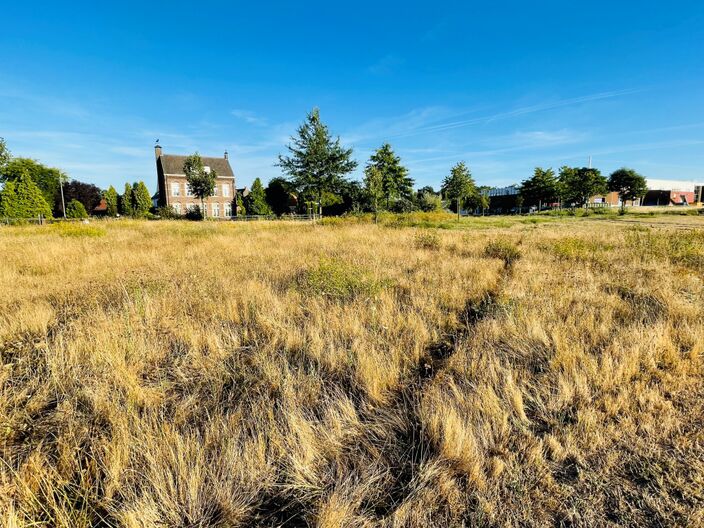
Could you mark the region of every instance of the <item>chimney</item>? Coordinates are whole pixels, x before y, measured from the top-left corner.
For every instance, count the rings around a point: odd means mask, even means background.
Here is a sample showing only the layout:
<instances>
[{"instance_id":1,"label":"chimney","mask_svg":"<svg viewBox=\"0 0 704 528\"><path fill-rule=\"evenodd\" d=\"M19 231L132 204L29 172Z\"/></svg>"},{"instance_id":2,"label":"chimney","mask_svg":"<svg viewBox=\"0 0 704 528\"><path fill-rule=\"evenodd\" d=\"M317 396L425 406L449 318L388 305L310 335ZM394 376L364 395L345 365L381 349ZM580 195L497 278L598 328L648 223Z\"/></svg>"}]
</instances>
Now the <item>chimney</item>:
<instances>
[{"instance_id":1,"label":"chimney","mask_svg":"<svg viewBox=\"0 0 704 528\"><path fill-rule=\"evenodd\" d=\"M224 153L224 159L226 159L227 161L228 157L228 153L226 150Z\"/></svg>"},{"instance_id":2,"label":"chimney","mask_svg":"<svg viewBox=\"0 0 704 528\"><path fill-rule=\"evenodd\" d=\"M162 154L162 149L161 145L158 144L158 141L154 148L155 150L155 158L158 159Z\"/></svg>"}]
</instances>

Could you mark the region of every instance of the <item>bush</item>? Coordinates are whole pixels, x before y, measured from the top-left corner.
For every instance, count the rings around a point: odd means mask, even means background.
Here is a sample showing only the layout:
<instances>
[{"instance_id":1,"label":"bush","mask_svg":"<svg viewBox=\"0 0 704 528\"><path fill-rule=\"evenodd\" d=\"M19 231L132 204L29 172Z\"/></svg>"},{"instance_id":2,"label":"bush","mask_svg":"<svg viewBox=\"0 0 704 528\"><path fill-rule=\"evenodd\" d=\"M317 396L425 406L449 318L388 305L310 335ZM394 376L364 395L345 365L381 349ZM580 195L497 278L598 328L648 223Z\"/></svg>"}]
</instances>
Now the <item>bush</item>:
<instances>
[{"instance_id":1,"label":"bush","mask_svg":"<svg viewBox=\"0 0 704 528\"><path fill-rule=\"evenodd\" d=\"M521 252L515 245L508 241L504 240L496 240L489 242L485 249L484 253L486 257L499 259L503 260L506 265L509 266L513 265L521 256Z\"/></svg>"},{"instance_id":2,"label":"bush","mask_svg":"<svg viewBox=\"0 0 704 528\"><path fill-rule=\"evenodd\" d=\"M346 262L334 259L322 258L316 268L305 271L299 279L299 284L303 290L309 293L328 297L337 300L350 300L361 297L366 298L375 296L381 288L382 284L364 271Z\"/></svg>"},{"instance_id":3,"label":"bush","mask_svg":"<svg viewBox=\"0 0 704 528\"><path fill-rule=\"evenodd\" d=\"M203 219L203 215L200 206L196 205L188 209L187 213L186 211L185 217L189 220L194 220L198 221Z\"/></svg>"},{"instance_id":4,"label":"bush","mask_svg":"<svg viewBox=\"0 0 704 528\"><path fill-rule=\"evenodd\" d=\"M79 201L73 198L66 207L66 217L73 219L81 219L89 217L83 204Z\"/></svg>"},{"instance_id":5,"label":"bush","mask_svg":"<svg viewBox=\"0 0 704 528\"><path fill-rule=\"evenodd\" d=\"M429 230L417 233L414 240L416 248L420 249L437 250L441 249L441 240L438 234L433 231Z\"/></svg>"},{"instance_id":6,"label":"bush","mask_svg":"<svg viewBox=\"0 0 704 528\"><path fill-rule=\"evenodd\" d=\"M182 218L182 215L178 214L172 206L161 206L156 209L156 215L163 219L177 219Z\"/></svg>"}]
</instances>

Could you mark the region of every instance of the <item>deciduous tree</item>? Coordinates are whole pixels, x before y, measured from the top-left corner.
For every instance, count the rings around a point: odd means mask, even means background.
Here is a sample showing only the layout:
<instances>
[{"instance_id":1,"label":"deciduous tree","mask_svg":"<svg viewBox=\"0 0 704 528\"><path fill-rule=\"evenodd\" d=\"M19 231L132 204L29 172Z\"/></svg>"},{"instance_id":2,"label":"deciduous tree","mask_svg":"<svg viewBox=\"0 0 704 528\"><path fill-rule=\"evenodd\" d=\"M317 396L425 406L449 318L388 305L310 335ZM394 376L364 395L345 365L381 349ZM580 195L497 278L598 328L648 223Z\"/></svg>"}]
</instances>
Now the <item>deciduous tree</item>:
<instances>
[{"instance_id":1,"label":"deciduous tree","mask_svg":"<svg viewBox=\"0 0 704 528\"><path fill-rule=\"evenodd\" d=\"M464 162L459 162L451 169L451 173L443 181L443 191L448 199L455 201L457 210L457 218L459 222L462 204L467 200L476 199L477 189L469 169Z\"/></svg>"},{"instance_id":2,"label":"deciduous tree","mask_svg":"<svg viewBox=\"0 0 704 528\"><path fill-rule=\"evenodd\" d=\"M214 194L217 173L213 170L206 170L200 155L196 152L186 158L183 169L186 176L187 184L192 194L200 200L201 204L201 210L205 217L205 200Z\"/></svg>"},{"instance_id":3,"label":"deciduous tree","mask_svg":"<svg viewBox=\"0 0 704 528\"><path fill-rule=\"evenodd\" d=\"M536 166L533 176L523 181L519 191L526 205L537 205L539 211L543 204L547 202L559 199L559 183L552 168L544 169Z\"/></svg>"},{"instance_id":4,"label":"deciduous tree","mask_svg":"<svg viewBox=\"0 0 704 528\"><path fill-rule=\"evenodd\" d=\"M383 176L379 168L375 165L369 164L365 169L364 183L367 196L373 212L375 223L378 221L378 214L380 203L384 196Z\"/></svg>"},{"instance_id":5,"label":"deciduous tree","mask_svg":"<svg viewBox=\"0 0 704 528\"><path fill-rule=\"evenodd\" d=\"M573 204L581 206L585 205L592 196L600 195L606 193L608 188L606 178L602 176L599 170L594 168L580 168L562 167L558 178L560 183L564 201L569 204Z\"/></svg>"},{"instance_id":6,"label":"deciduous tree","mask_svg":"<svg viewBox=\"0 0 704 528\"><path fill-rule=\"evenodd\" d=\"M647 191L647 183L645 178L634 170L625 167L615 171L609 176L608 185L608 190L612 192L617 192L621 201L621 210L625 211L626 200L634 200L643 197Z\"/></svg>"},{"instance_id":7,"label":"deciduous tree","mask_svg":"<svg viewBox=\"0 0 704 528\"><path fill-rule=\"evenodd\" d=\"M0 174L0 181L18 180L22 174L26 173L35 183L42 193L47 203L53 205L59 192L61 178L62 174L59 169L47 167L35 160L27 158L12 158L7 160Z\"/></svg>"}]
</instances>

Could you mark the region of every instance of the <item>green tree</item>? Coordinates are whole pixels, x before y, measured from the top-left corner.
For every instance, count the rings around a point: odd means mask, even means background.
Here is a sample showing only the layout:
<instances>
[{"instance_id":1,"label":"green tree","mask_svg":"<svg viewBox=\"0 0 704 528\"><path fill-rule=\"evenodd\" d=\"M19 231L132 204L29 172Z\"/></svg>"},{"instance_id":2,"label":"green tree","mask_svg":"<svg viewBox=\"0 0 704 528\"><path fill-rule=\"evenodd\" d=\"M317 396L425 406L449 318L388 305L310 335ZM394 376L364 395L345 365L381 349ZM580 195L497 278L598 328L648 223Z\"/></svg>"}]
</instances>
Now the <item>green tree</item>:
<instances>
[{"instance_id":1,"label":"green tree","mask_svg":"<svg viewBox=\"0 0 704 528\"><path fill-rule=\"evenodd\" d=\"M134 211L133 206L133 198L132 187L129 183L125 183L124 192L120 197L119 204L119 209L121 214L125 216L132 216Z\"/></svg>"},{"instance_id":2,"label":"green tree","mask_svg":"<svg viewBox=\"0 0 704 528\"><path fill-rule=\"evenodd\" d=\"M418 198L418 205L421 210L425 212L431 212L442 211L443 207L442 199L439 195L431 191L426 191L422 192Z\"/></svg>"},{"instance_id":3,"label":"green tree","mask_svg":"<svg viewBox=\"0 0 704 528\"><path fill-rule=\"evenodd\" d=\"M26 171L18 177L6 182L0 196L1 216L17 218L34 218L40 215L45 218L52 218L51 209L45 199L41 191Z\"/></svg>"},{"instance_id":4,"label":"green tree","mask_svg":"<svg viewBox=\"0 0 704 528\"><path fill-rule=\"evenodd\" d=\"M113 217L117 215L118 211L118 204L119 200L118 195L114 187L111 185L104 193L104 197L106 204L107 209L106 211L107 215Z\"/></svg>"},{"instance_id":5,"label":"green tree","mask_svg":"<svg viewBox=\"0 0 704 528\"><path fill-rule=\"evenodd\" d=\"M256 178L253 183L249 195L244 200L245 207L249 214L254 215L269 215L273 213L267 202L264 188L261 182L260 178Z\"/></svg>"},{"instance_id":6,"label":"green tree","mask_svg":"<svg viewBox=\"0 0 704 528\"><path fill-rule=\"evenodd\" d=\"M490 208L490 197L489 192L491 188L490 186L481 186L477 188L478 194L478 201L477 205L482 209L482 216L484 215L486 210Z\"/></svg>"},{"instance_id":7,"label":"green tree","mask_svg":"<svg viewBox=\"0 0 704 528\"><path fill-rule=\"evenodd\" d=\"M204 218L206 214L205 199L214 195L217 173L213 170L207 171L199 154L196 152L186 158L183 169L186 176L188 186L193 195L199 199L201 203L201 208Z\"/></svg>"},{"instance_id":8,"label":"green tree","mask_svg":"<svg viewBox=\"0 0 704 528\"><path fill-rule=\"evenodd\" d=\"M374 213L374 220L376 224L378 221L378 217L379 205L384 196L383 176L381 170L375 165L369 163L365 169L364 183L367 196L370 204Z\"/></svg>"},{"instance_id":9,"label":"green tree","mask_svg":"<svg viewBox=\"0 0 704 528\"><path fill-rule=\"evenodd\" d=\"M83 204L79 200L73 199L66 205L66 217L69 218L76 219L87 218L88 216L87 212Z\"/></svg>"},{"instance_id":10,"label":"green tree","mask_svg":"<svg viewBox=\"0 0 704 528\"><path fill-rule=\"evenodd\" d=\"M133 215L137 217L144 217L149 211L152 205L151 196L148 189L144 183L142 181L133 184L132 193Z\"/></svg>"},{"instance_id":11,"label":"green tree","mask_svg":"<svg viewBox=\"0 0 704 528\"><path fill-rule=\"evenodd\" d=\"M60 183L63 177L65 177L59 169L47 167L35 160L27 158L11 158L5 164L0 175L0 181L6 182L12 180L17 180L25 173L31 178L40 190L48 204L54 204L60 189Z\"/></svg>"},{"instance_id":12,"label":"green tree","mask_svg":"<svg viewBox=\"0 0 704 528\"><path fill-rule=\"evenodd\" d=\"M11 154L9 150L6 145L4 138L0 137L0 176L4 174L4 170L11 158Z\"/></svg>"},{"instance_id":13,"label":"green tree","mask_svg":"<svg viewBox=\"0 0 704 528\"><path fill-rule=\"evenodd\" d=\"M265 190L266 200L273 211L275 215L282 215L288 213L290 210L289 206L293 203L292 197L294 193L293 186L286 179L279 177L275 177L270 180Z\"/></svg>"},{"instance_id":14,"label":"green tree","mask_svg":"<svg viewBox=\"0 0 704 528\"><path fill-rule=\"evenodd\" d=\"M331 195L338 194L347 174L354 170L357 166L357 162L352 159L352 149L346 149L341 146L339 137L333 141L327 127L321 122L317 107L307 117L305 121L297 130L297 136L291 137L291 143L287 146L290 156L279 155L278 165L290 178L294 186L303 194L304 198L312 198L317 199L321 214L326 194Z\"/></svg>"},{"instance_id":15,"label":"green tree","mask_svg":"<svg viewBox=\"0 0 704 528\"><path fill-rule=\"evenodd\" d=\"M617 192L621 201L621 212L625 211L626 200L634 200L643 197L647 191L647 183L645 178L634 170L625 167L615 171L609 176L608 183L608 190L612 192Z\"/></svg>"},{"instance_id":16,"label":"green tree","mask_svg":"<svg viewBox=\"0 0 704 528\"><path fill-rule=\"evenodd\" d=\"M464 162L460 162L452 167L450 175L444 179L442 189L448 199L455 201L456 205L458 222L460 219L460 212L463 203L468 200L476 199L478 194L477 189L469 169Z\"/></svg>"},{"instance_id":17,"label":"green tree","mask_svg":"<svg viewBox=\"0 0 704 528\"><path fill-rule=\"evenodd\" d=\"M244 204L244 199L241 192L236 192L235 207L235 216L243 215L247 215L247 210Z\"/></svg>"},{"instance_id":18,"label":"green tree","mask_svg":"<svg viewBox=\"0 0 704 528\"><path fill-rule=\"evenodd\" d=\"M388 210L391 201L402 197L412 199L414 181L408 175L408 170L401 163L400 157L396 156L389 143L384 143L380 148L375 151L370 158L367 167L374 166L381 174L384 197L386 202L386 207Z\"/></svg>"},{"instance_id":19,"label":"green tree","mask_svg":"<svg viewBox=\"0 0 704 528\"><path fill-rule=\"evenodd\" d=\"M523 181L520 187L519 192L527 205L537 205L541 211L543 203L559 199L560 194L558 181L552 168L544 169L540 167L536 167L532 177Z\"/></svg>"},{"instance_id":20,"label":"green tree","mask_svg":"<svg viewBox=\"0 0 704 528\"><path fill-rule=\"evenodd\" d=\"M16 188L16 181L7 181L0 192L0 218L19 218Z\"/></svg>"},{"instance_id":21,"label":"green tree","mask_svg":"<svg viewBox=\"0 0 704 528\"><path fill-rule=\"evenodd\" d=\"M580 168L563 167L560 169L559 180L564 201L569 204L573 204L582 206L588 203L589 199L593 196L605 194L608 188L607 181L598 169L584 167Z\"/></svg>"}]
</instances>

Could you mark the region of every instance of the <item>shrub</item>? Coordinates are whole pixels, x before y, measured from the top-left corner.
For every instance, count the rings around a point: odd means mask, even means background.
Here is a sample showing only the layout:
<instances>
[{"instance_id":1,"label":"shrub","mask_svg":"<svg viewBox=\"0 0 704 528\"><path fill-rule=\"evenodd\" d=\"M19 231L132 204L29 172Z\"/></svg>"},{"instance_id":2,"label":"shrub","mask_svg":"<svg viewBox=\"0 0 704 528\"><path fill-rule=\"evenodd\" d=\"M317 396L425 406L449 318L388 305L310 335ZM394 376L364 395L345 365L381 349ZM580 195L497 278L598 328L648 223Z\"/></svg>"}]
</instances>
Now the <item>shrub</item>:
<instances>
[{"instance_id":1,"label":"shrub","mask_svg":"<svg viewBox=\"0 0 704 528\"><path fill-rule=\"evenodd\" d=\"M73 199L66 205L66 217L73 219L81 219L89 217L83 204L79 200Z\"/></svg>"},{"instance_id":2,"label":"shrub","mask_svg":"<svg viewBox=\"0 0 704 528\"><path fill-rule=\"evenodd\" d=\"M319 261L318 266L303 273L299 280L299 284L303 290L316 295L325 296L337 300L350 300L360 297L373 297L380 291L382 284L365 271L341 260L324 258Z\"/></svg>"},{"instance_id":3,"label":"shrub","mask_svg":"<svg viewBox=\"0 0 704 528\"><path fill-rule=\"evenodd\" d=\"M441 248L441 240L438 234L433 231L427 230L416 234L414 239L415 247L419 249L438 250Z\"/></svg>"},{"instance_id":4,"label":"shrub","mask_svg":"<svg viewBox=\"0 0 704 528\"><path fill-rule=\"evenodd\" d=\"M521 252L514 244L506 240L495 240L490 242L487 245L484 252L485 256L491 258L496 258L504 261L507 266L511 266L515 262L521 257Z\"/></svg>"},{"instance_id":5,"label":"shrub","mask_svg":"<svg viewBox=\"0 0 704 528\"><path fill-rule=\"evenodd\" d=\"M194 220L198 221L203 219L203 215L201 211L200 206L196 205L187 210L185 217L189 220Z\"/></svg>"},{"instance_id":6,"label":"shrub","mask_svg":"<svg viewBox=\"0 0 704 528\"><path fill-rule=\"evenodd\" d=\"M178 214L172 206L162 206L157 208L156 213L157 216L163 219L177 219L182 218L182 215Z\"/></svg>"}]
</instances>

